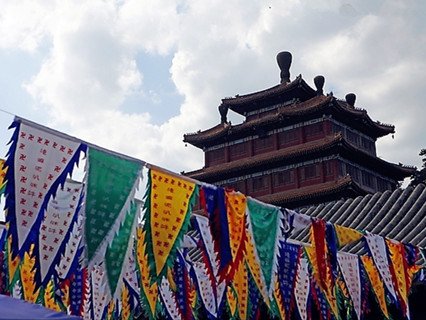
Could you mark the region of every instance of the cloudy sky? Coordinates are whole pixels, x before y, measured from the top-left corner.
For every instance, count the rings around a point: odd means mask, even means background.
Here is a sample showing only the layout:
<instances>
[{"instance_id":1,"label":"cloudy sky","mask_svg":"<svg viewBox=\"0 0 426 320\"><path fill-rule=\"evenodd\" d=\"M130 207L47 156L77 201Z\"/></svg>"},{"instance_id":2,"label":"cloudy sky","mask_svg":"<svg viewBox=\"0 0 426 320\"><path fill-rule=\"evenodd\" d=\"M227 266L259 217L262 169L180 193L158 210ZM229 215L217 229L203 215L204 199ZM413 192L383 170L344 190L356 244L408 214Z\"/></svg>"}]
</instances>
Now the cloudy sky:
<instances>
[{"instance_id":1,"label":"cloudy sky","mask_svg":"<svg viewBox=\"0 0 426 320\"><path fill-rule=\"evenodd\" d=\"M29 0L12 1L0 0L0 109L37 122L106 148L133 156L177 172L197 169L203 166L203 152L182 142L183 134L215 126L221 120L217 108L222 98L261 90L279 84L279 71L275 59L277 52L285 50L292 52L291 80L299 74L313 87L313 77L321 73L326 79L325 90L342 99L349 91L357 94L356 106L367 109L372 119L396 125L396 135L378 140L378 155L388 161L419 166L422 162L418 154L421 148L426 148L426 50L426 1L361 1L233 0L202 1L188 0L43 1ZM0 150L3 157L11 132L6 129L14 117L0 111ZM237 117L232 117L233 124L242 120Z\"/></svg>"}]
</instances>

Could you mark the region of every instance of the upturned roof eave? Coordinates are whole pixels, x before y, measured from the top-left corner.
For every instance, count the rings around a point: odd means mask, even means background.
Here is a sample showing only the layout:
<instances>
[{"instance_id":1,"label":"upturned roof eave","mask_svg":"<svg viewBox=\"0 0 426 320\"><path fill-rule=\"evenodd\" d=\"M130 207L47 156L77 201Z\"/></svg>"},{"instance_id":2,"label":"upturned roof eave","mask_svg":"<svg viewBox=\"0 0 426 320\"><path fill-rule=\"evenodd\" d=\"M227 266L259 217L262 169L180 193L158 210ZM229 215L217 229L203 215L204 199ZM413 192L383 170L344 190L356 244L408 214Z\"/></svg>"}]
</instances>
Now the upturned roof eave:
<instances>
[{"instance_id":1,"label":"upturned roof eave","mask_svg":"<svg viewBox=\"0 0 426 320\"><path fill-rule=\"evenodd\" d=\"M258 197L258 199L264 202L276 205L291 207L298 206L304 203L321 202L320 200L331 196L334 198L341 196L351 194L364 195L370 192L354 181L351 177L347 175L336 180L322 183L322 184L300 188L290 191L285 191L266 196Z\"/></svg>"},{"instance_id":2,"label":"upturned roof eave","mask_svg":"<svg viewBox=\"0 0 426 320\"><path fill-rule=\"evenodd\" d=\"M368 115L366 111L362 109L353 109L342 105L342 102L331 96L319 96L313 99L319 100L316 104L308 105L312 99L306 101L291 107L282 107L275 113L258 119L254 119L237 125L232 125L229 123L223 124L219 124L207 130L184 135L184 142L189 143L199 148L203 148L205 144L212 143L227 135L232 136L248 130L252 130L252 126L257 126L279 124L283 118L287 118L298 117L315 113L315 112L324 111L328 108L334 108L337 112L342 112L348 116L353 116L360 120L364 126L370 130L373 137L378 138L395 132L394 126L373 121Z\"/></svg>"},{"instance_id":3,"label":"upturned roof eave","mask_svg":"<svg viewBox=\"0 0 426 320\"><path fill-rule=\"evenodd\" d=\"M296 79L289 83L285 83L276 85L272 87L259 91L253 93L242 95L237 95L234 97L222 98L222 104L226 106L233 111L239 114L244 115L248 110L247 106L251 106L257 102L262 101L276 97L292 91L299 88L305 91L309 96L313 97L316 95L316 91L307 84L303 79L300 74Z\"/></svg>"},{"instance_id":4,"label":"upturned roof eave","mask_svg":"<svg viewBox=\"0 0 426 320\"><path fill-rule=\"evenodd\" d=\"M319 152L325 152L330 149L339 147L347 151L348 154L356 155L356 158L364 161L367 165L383 167L388 175L394 179L400 181L407 177L411 176L417 168L408 166L398 165L379 158L368 153L347 141L341 134L335 134L324 138L299 145L262 154L248 158L242 166L241 159L186 173L184 174L195 179L208 182L225 174L235 176L239 173L258 168L267 165L273 165L276 163L281 163L285 160L299 158L300 156L313 155ZM336 154L341 154L339 150Z\"/></svg>"}]
</instances>

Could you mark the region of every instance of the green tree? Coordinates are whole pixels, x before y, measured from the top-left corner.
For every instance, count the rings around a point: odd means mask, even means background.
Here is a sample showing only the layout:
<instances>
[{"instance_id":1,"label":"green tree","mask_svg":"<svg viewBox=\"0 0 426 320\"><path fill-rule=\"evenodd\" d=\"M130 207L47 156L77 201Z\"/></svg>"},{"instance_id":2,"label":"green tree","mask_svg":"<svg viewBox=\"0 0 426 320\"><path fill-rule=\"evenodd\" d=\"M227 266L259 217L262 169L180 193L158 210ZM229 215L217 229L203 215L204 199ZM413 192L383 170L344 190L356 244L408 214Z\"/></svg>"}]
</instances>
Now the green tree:
<instances>
[{"instance_id":1,"label":"green tree","mask_svg":"<svg viewBox=\"0 0 426 320\"><path fill-rule=\"evenodd\" d=\"M412 178L411 185L415 186L416 185L420 183L426 183L426 149L421 149L420 153L418 154L422 157L422 164L423 162L421 169L416 171L413 175Z\"/></svg>"}]
</instances>

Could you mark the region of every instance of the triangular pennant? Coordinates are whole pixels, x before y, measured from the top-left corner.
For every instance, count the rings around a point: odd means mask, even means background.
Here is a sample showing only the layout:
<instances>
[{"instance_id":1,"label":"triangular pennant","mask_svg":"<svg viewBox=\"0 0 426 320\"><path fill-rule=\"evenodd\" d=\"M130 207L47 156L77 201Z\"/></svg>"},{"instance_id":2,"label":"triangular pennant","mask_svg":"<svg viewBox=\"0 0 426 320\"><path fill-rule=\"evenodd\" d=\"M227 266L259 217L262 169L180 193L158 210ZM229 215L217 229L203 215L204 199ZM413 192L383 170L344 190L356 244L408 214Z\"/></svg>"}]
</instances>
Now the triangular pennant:
<instances>
[{"instance_id":1,"label":"triangular pennant","mask_svg":"<svg viewBox=\"0 0 426 320\"><path fill-rule=\"evenodd\" d=\"M215 318L218 314L219 308L222 300L225 288L225 281L219 279L219 264L216 258L216 253L214 249L213 238L211 232L209 220L205 217L196 215L196 227L200 235L200 242L198 246L202 253L202 262L197 261L193 261L193 267L195 272L198 285L198 290L207 311Z\"/></svg>"},{"instance_id":2,"label":"triangular pennant","mask_svg":"<svg viewBox=\"0 0 426 320\"><path fill-rule=\"evenodd\" d=\"M216 259L217 255L214 248L213 237L211 233L210 224L208 218L196 214L195 219L196 223L196 227L200 236L200 242L198 243L198 247L201 251L205 268L205 273L209 276L210 280L210 284L214 292L216 292L217 283L218 281L219 265Z\"/></svg>"},{"instance_id":3,"label":"triangular pennant","mask_svg":"<svg viewBox=\"0 0 426 320\"><path fill-rule=\"evenodd\" d=\"M52 198L47 207L42 221L37 243L38 251L36 258L37 271L36 278L38 285L45 285L55 271L55 267L59 262L61 256L64 252L67 244L70 237L70 233L77 219L77 214L79 210L82 199L82 183L71 181L66 181L63 188L58 190L55 198Z\"/></svg>"},{"instance_id":4,"label":"triangular pennant","mask_svg":"<svg viewBox=\"0 0 426 320\"><path fill-rule=\"evenodd\" d=\"M140 297L140 287L138 278L137 273L137 268L134 254L132 253L133 254L129 254L127 258L127 262L125 263L125 267L123 276L123 280L126 286L128 287L130 296L134 298L134 300L139 301Z\"/></svg>"},{"instance_id":5,"label":"triangular pennant","mask_svg":"<svg viewBox=\"0 0 426 320\"><path fill-rule=\"evenodd\" d=\"M360 256L362 261L366 272L368 276L371 286L374 292L381 310L386 319L389 319L389 315L386 303L385 292L384 286L379 273L376 267L372 258L368 256Z\"/></svg>"},{"instance_id":6,"label":"triangular pennant","mask_svg":"<svg viewBox=\"0 0 426 320\"><path fill-rule=\"evenodd\" d=\"M6 246L7 262L7 276L9 281L8 282L9 291L12 291L12 289L15 283L20 277L20 273L19 269L21 264L21 258L18 256L12 258L11 247L11 237L7 237L6 242L7 242Z\"/></svg>"},{"instance_id":7,"label":"triangular pennant","mask_svg":"<svg viewBox=\"0 0 426 320\"><path fill-rule=\"evenodd\" d=\"M359 263L359 256L343 252L339 252L337 255L338 263L344 279L346 285L354 306L355 311L357 315L358 319L361 319L361 283Z\"/></svg>"},{"instance_id":8,"label":"triangular pennant","mask_svg":"<svg viewBox=\"0 0 426 320\"><path fill-rule=\"evenodd\" d=\"M362 233L354 229L346 227L339 225L334 225L337 236L339 247L340 248L341 248L346 245L350 244L357 241L361 239L363 235Z\"/></svg>"},{"instance_id":9,"label":"triangular pennant","mask_svg":"<svg viewBox=\"0 0 426 320\"><path fill-rule=\"evenodd\" d=\"M148 257L146 253L145 234L139 226L137 229L136 256L137 268L139 272L140 276L140 290L141 296L143 303L146 307L144 312L146 317L150 319L156 319L156 309L158 294L158 287L156 282L151 284L150 279L149 272Z\"/></svg>"},{"instance_id":10,"label":"triangular pennant","mask_svg":"<svg viewBox=\"0 0 426 320\"><path fill-rule=\"evenodd\" d=\"M88 293L89 289L87 285L88 273L87 268L82 269L78 269L73 276L72 281L70 281L70 310L72 315L83 316L83 310L84 302Z\"/></svg>"},{"instance_id":11,"label":"triangular pennant","mask_svg":"<svg viewBox=\"0 0 426 320\"><path fill-rule=\"evenodd\" d=\"M70 140L24 122L16 121L10 126L17 128L12 138L12 143L6 163L8 170L6 174L7 185L6 190L6 203L7 213L6 218L10 226L9 231L12 236L13 255L27 251L30 243L34 243L38 234L34 231L39 229L43 214L51 197L55 195L59 185L64 183L67 176L72 173L74 166L79 160L80 152L85 150L86 146L78 142Z\"/></svg>"},{"instance_id":12,"label":"triangular pennant","mask_svg":"<svg viewBox=\"0 0 426 320\"><path fill-rule=\"evenodd\" d=\"M294 292L295 298L296 303L301 320L308 320L308 303L310 288L310 284L308 266L308 262L306 258L300 258L299 261Z\"/></svg>"},{"instance_id":13,"label":"triangular pennant","mask_svg":"<svg viewBox=\"0 0 426 320\"><path fill-rule=\"evenodd\" d=\"M228 270L227 279L232 280L237 268L244 257L246 238L247 238L246 231L246 209L247 211L246 197L244 194L230 190L226 190L225 194L227 211L230 246L232 257L232 264Z\"/></svg>"},{"instance_id":14,"label":"triangular pennant","mask_svg":"<svg viewBox=\"0 0 426 320\"><path fill-rule=\"evenodd\" d=\"M381 276L389 292L392 296L396 302L396 294L392 279L391 272L388 259L386 243L384 238L378 235L367 233L364 237L368 246L368 249Z\"/></svg>"},{"instance_id":15,"label":"triangular pennant","mask_svg":"<svg viewBox=\"0 0 426 320\"><path fill-rule=\"evenodd\" d=\"M131 253L133 246L134 233L138 217L139 207L136 203L133 202L123 222L113 240L111 244L107 249L105 255L105 266L108 279L108 285L112 298L117 298L120 294L119 290L122 288L122 282L124 270L126 266L127 258Z\"/></svg>"},{"instance_id":16,"label":"triangular pennant","mask_svg":"<svg viewBox=\"0 0 426 320\"><path fill-rule=\"evenodd\" d=\"M211 284L211 280L209 275L207 273L207 269L203 262L194 261L192 265L194 277L194 281L203 307L208 313L212 318L217 318L217 310L218 306L216 300L216 295Z\"/></svg>"},{"instance_id":17,"label":"triangular pennant","mask_svg":"<svg viewBox=\"0 0 426 320\"><path fill-rule=\"evenodd\" d=\"M182 251L178 250L173 270L174 272L174 277L176 285L176 291L175 295L181 315L183 320L190 320L193 318L189 299L190 295L190 282L189 275L186 263Z\"/></svg>"},{"instance_id":18,"label":"triangular pennant","mask_svg":"<svg viewBox=\"0 0 426 320\"><path fill-rule=\"evenodd\" d=\"M237 296L238 304L238 309L239 319L243 320L247 319L248 311L248 297L249 299L248 292L249 294L248 285L248 276L245 264L242 260L238 267L232 282L234 288Z\"/></svg>"},{"instance_id":19,"label":"triangular pennant","mask_svg":"<svg viewBox=\"0 0 426 320\"><path fill-rule=\"evenodd\" d=\"M262 304L262 296L249 270L247 268L248 282L248 291L249 293L247 310L247 318L250 319L254 319L256 315L260 312L260 308Z\"/></svg>"},{"instance_id":20,"label":"triangular pennant","mask_svg":"<svg viewBox=\"0 0 426 320\"><path fill-rule=\"evenodd\" d=\"M219 265L218 273L221 278L225 278L229 267L232 262L232 257L230 245L228 219L226 205L225 191L223 188L203 185L200 191L200 201L201 207L206 213L208 217L212 236L214 240L214 247Z\"/></svg>"},{"instance_id":21,"label":"triangular pennant","mask_svg":"<svg viewBox=\"0 0 426 320\"><path fill-rule=\"evenodd\" d=\"M62 311L57 301L56 300L55 293L56 289L53 280L50 280L47 284L44 293L44 306L49 309L60 312L61 311Z\"/></svg>"},{"instance_id":22,"label":"triangular pennant","mask_svg":"<svg viewBox=\"0 0 426 320\"><path fill-rule=\"evenodd\" d=\"M127 320L131 319L131 315L130 296L129 291L127 287L125 286L123 286L123 288L121 292L121 303L122 301L121 310L121 319L126 320Z\"/></svg>"},{"instance_id":23,"label":"triangular pennant","mask_svg":"<svg viewBox=\"0 0 426 320\"><path fill-rule=\"evenodd\" d=\"M325 286L324 288L319 284L318 279L321 279L318 270L319 269L315 247L306 246L305 249L306 256L308 257L311 267L312 267L313 279L315 283L321 290L322 295L318 295L318 298L320 299L324 296L330 308L330 310L337 319L338 315L338 309L337 302L335 294L335 288L334 284L335 283L331 284L331 270L330 266L327 261L326 268L326 274L325 272L326 279L322 281ZM317 302L322 302L319 300L317 300Z\"/></svg>"},{"instance_id":24,"label":"triangular pennant","mask_svg":"<svg viewBox=\"0 0 426 320\"><path fill-rule=\"evenodd\" d=\"M249 197L247 201L249 226L248 230L252 232L256 251L259 259L261 268L266 284L267 289L270 294L272 291L271 284L274 274L276 262L279 236L280 223L280 216L281 212L277 207L265 204Z\"/></svg>"},{"instance_id":25,"label":"triangular pennant","mask_svg":"<svg viewBox=\"0 0 426 320\"><path fill-rule=\"evenodd\" d=\"M79 259L81 258L83 249L85 249L81 245L81 241L83 233L82 231L83 225L83 215L78 214L77 221L73 226L71 233L65 247L64 252L56 268L57 274L60 279L69 279L70 274L74 273L79 266Z\"/></svg>"},{"instance_id":26,"label":"triangular pennant","mask_svg":"<svg viewBox=\"0 0 426 320\"><path fill-rule=\"evenodd\" d=\"M34 268L35 266L35 258L31 257L33 249L32 250L33 246L32 246L29 253L25 253L21 266L20 271L20 278L22 282L23 293L26 301L32 302L36 302L40 289L36 289Z\"/></svg>"},{"instance_id":27,"label":"triangular pennant","mask_svg":"<svg viewBox=\"0 0 426 320\"><path fill-rule=\"evenodd\" d=\"M5 160L1 159L0 160L0 195L4 194L6 182L5 176L6 177L7 168L5 165Z\"/></svg>"},{"instance_id":28,"label":"triangular pennant","mask_svg":"<svg viewBox=\"0 0 426 320\"><path fill-rule=\"evenodd\" d=\"M101 266L95 266L93 268L91 274L91 283L92 305L94 315L94 319L102 319L107 307L111 297L107 288L108 284L107 283L107 278L105 269Z\"/></svg>"},{"instance_id":29,"label":"triangular pennant","mask_svg":"<svg viewBox=\"0 0 426 320\"><path fill-rule=\"evenodd\" d=\"M287 317L291 317L294 301L294 291L296 280L296 274L297 268L301 254L303 248L299 245L286 242L281 242L278 263L278 277L280 292L282 299L283 307L287 316Z\"/></svg>"},{"instance_id":30,"label":"triangular pennant","mask_svg":"<svg viewBox=\"0 0 426 320\"><path fill-rule=\"evenodd\" d=\"M408 281L408 277L407 262L405 256L405 252L404 245L398 242L392 240L385 240L389 250L390 263L391 261L395 277L395 287L397 291L400 305L405 316L409 315L408 293L409 293Z\"/></svg>"},{"instance_id":31,"label":"triangular pennant","mask_svg":"<svg viewBox=\"0 0 426 320\"><path fill-rule=\"evenodd\" d=\"M327 299L324 293L324 292L314 279L311 279L311 285L312 291L311 289L313 300L316 304L319 312L319 319L322 320L328 320L330 312L328 302L327 304Z\"/></svg>"},{"instance_id":32,"label":"triangular pennant","mask_svg":"<svg viewBox=\"0 0 426 320\"><path fill-rule=\"evenodd\" d=\"M182 316L178 308L178 304L172 291L171 288L170 284L167 278L168 277L163 277L161 283L160 289L159 289L164 309L171 320L181 320Z\"/></svg>"},{"instance_id":33,"label":"triangular pennant","mask_svg":"<svg viewBox=\"0 0 426 320\"><path fill-rule=\"evenodd\" d=\"M229 311L230 317L232 319L234 319L236 316L238 304L238 298L237 294L235 290L232 286L228 286L226 292L226 299Z\"/></svg>"},{"instance_id":34,"label":"triangular pennant","mask_svg":"<svg viewBox=\"0 0 426 320\"><path fill-rule=\"evenodd\" d=\"M269 306L269 295L267 291L265 282L263 274L261 271L260 262L254 247L254 241L250 232L248 232L247 235L246 250L245 261L249 270L253 277L255 283L262 296L265 303Z\"/></svg>"},{"instance_id":35,"label":"triangular pennant","mask_svg":"<svg viewBox=\"0 0 426 320\"><path fill-rule=\"evenodd\" d=\"M273 298L271 302L270 303L270 309L273 315L279 318L280 319L286 319L286 313L284 309L284 303L282 295L280 288L279 280L277 278L275 282L274 280L274 289ZM278 277L276 273L275 277Z\"/></svg>"},{"instance_id":36,"label":"triangular pennant","mask_svg":"<svg viewBox=\"0 0 426 320\"><path fill-rule=\"evenodd\" d=\"M316 281L321 287L324 291L329 286L330 282L328 278L329 268L327 256L326 237L326 222L323 220L313 220L311 230L310 239L314 253L314 256L310 255L311 264L312 264Z\"/></svg>"},{"instance_id":37,"label":"triangular pennant","mask_svg":"<svg viewBox=\"0 0 426 320\"><path fill-rule=\"evenodd\" d=\"M144 229L146 232L146 240L148 257L150 262L149 268L151 276L151 281L159 281L173 263L177 248L189 226L190 212L197 193L197 187L194 183L158 170L151 169L149 172L149 178L147 190L145 197Z\"/></svg>"},{"instance_id":38,"label":"triangular pennant","mask_svg":"<svg viewBox=\"0 0 426 320\"><path fill-rule=\"evenodd\" d=\"M90 263L97 255L100 260L103 260L105 247L110 244L125 217L136 190L139 183L142 167L141 163L127 159L99 150L90 147L88 152L86 181L85 221L85 240L87 244L87 255Z\"/></svg>"}]
</instances>

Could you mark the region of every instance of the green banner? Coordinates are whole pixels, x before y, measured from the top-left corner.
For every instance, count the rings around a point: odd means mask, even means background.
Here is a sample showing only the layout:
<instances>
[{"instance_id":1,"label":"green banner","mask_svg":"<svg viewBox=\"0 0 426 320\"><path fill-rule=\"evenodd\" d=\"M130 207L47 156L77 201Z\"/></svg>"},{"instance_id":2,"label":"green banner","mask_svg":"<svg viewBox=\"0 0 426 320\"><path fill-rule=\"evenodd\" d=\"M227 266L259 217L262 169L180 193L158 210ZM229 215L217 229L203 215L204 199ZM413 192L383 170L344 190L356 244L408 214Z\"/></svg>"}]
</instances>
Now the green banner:
<instances>
[{"instance_id":1,"label":"green banner","mask_svg":"<svg viewBox=\"0 0 426 320\"><path fill-rule=\"evenodd\" d=\"M276 243L277 239L277 230L279 227L279 219L278 221L280 210L276 207L266 205L248 197L247 200L247 204L249 212L249 216L255 248L259 259L261 269L265 279L267 289L270 289L273 274L272 272L274 265L274 258L277 245Z\"/></svg>"},{"instance_id":2,"label":"green banner","mask_svg":"<svg viewBox=\"0 0 426 320\"><path fill-rule=\"evenodd\" d=\"M126 258L127 253L129 253L129 249L133 243L129 243L133 239L132 234L135 229L136 218L138 210L138 206L134 203L132 203L130 210L126 216L123 223L120 228L117 234L113 240L110 246L106 249L105 260L109 287L111 291L111 295L114 297L117 287L123 268L124 262Z\"/></svg>"},{"instance_id":3,"label":"green banner","mask_svg":"<svg viewBox=\"0 0 426 320\"><path fill-rule=\"evenodd\" d=\"M130 206L130 202L133 198L137 185L142 167L141 163L125 159L93 148L89 148L88 155L87 189L85 211L85 234L87 246L87 251L89 262L105 242L110 243L113 238Z\"/></svg>"}]
</instances>

